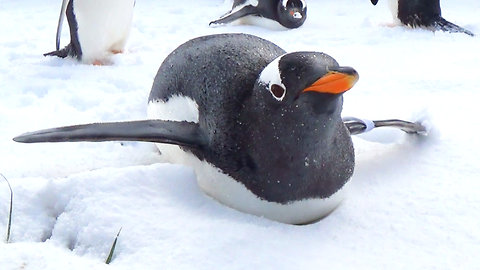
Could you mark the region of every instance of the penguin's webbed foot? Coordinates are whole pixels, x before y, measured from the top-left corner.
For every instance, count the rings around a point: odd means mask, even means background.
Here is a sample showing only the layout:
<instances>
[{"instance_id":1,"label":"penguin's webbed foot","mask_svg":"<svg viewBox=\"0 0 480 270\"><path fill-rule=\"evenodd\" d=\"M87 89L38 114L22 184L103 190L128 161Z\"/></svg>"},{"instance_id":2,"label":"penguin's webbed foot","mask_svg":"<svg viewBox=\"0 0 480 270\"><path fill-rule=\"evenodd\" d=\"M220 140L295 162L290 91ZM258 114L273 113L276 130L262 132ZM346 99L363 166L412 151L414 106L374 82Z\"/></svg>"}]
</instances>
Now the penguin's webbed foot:
<instances>
[{"instance_id":1,"label":"penguin's webbed foot","mask_svg":"<svg viewBox=\"0 0 480 270\"><path fill-rule=\"evenodd\" d=\"M56 56L62 58L66 58L68 55L68 51L67 51L65 49L59 50L58 50L42 54L45 56Z\"/></svg>"},{"instance_id":2,"label":"penguin's webbed foot","mask_svg":"<svg viewBox=\"0 0 480 270\"><path fill-rule=\"evenodd\" d=\"M73 56L75 55L74 50L73 52L72 46L73 45L69 44L67 46L60 50L57 50L43 54L45 56L56 56L61 58L65 58L70 55Z\"/></svg>"}]
</instances>

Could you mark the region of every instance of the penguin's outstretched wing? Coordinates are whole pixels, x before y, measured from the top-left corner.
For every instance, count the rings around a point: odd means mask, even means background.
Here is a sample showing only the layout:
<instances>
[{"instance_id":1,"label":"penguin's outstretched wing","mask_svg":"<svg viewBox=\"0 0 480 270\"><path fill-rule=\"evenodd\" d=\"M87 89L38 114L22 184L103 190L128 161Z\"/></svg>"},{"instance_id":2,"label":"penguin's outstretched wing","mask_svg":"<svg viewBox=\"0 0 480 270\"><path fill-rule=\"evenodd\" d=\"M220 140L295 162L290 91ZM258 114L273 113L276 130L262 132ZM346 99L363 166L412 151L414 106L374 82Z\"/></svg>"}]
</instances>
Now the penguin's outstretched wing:
<instances>
[{"instance_id":1,"label":"penguin's outstretched wing","mask_svg":"<svg viewBox=\"0 0 480 270\"><path fill-rule=\"evenodd\" d=\"M246 16L249 15L257 14L257 8L251 5L247 5L236 11L231 11L223 16L217 20L210 22L209 25L221 24L225 24L230 23L238 19Z\"/></svg>"},{"instance_id":2,"label":"penguin's outstretched wing","mask_svg":"<svg viewBox=\"0 0 480 270\"><path fill-rule=\"evenodd\" d=\"M42 130L23 134L12 139L17 142L27 143L50 142L68 142L89 141L93 142L106 141L142 141L173 144L195 148L200 148L206 145L208 140L206 135L200 128L198 124L190 122L186 122L155 120L144 120L140 121L117 122L105 123L97 123L56 128Z\"/></svg>"},{"instance_id":3,"label":"penguin's outstretched wing","mask_svg":"<svg viewBox=\"0 0 480 270\"><path fill-rule=\"evenodd\" d=\"M60 42L62 27L66 11L68 0L63 0L60 12L57 28L56 37L56 50L59 51L60 47Z\"/></svg>"},{"instance_id":4,"label":"penguin's outstretched wing","mask_svg":"<svg viewBox=\"0 0 480 270\"><path fill-rule=\"evenodd\" d=\"M405 132L411 134L419 134L426 135L427 131L425 127L419 123L415 123L402 120L395 119L385 120L368 120L351 117L344 117L343 120L344 124L352 135L362 134L371 130L374 128L383 127L391 127L400 129Z\"/></svg>"}]
</instances>

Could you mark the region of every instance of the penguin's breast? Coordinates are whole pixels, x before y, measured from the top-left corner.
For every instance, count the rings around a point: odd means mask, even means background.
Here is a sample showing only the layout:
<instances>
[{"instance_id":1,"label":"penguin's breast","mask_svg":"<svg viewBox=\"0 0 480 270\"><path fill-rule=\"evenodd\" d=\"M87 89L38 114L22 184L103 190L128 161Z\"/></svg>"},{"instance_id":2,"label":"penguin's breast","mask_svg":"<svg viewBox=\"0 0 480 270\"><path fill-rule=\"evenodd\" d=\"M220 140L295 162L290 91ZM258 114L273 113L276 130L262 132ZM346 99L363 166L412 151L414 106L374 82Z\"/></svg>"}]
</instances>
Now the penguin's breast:
<instances>
[{"instance_id":1,"label":"penguin's breast","mask_svg":"<svg viewBox=\"0 0 480 270\"><path fill-rule=\"evenodd\" d=\"M112 50L122 50L130 30L133 16L134 0L74 0L73 4L73 8L78 27L78 37L80 45L82 49L83 56L88 58L92 54L100 54ZM91 57L102 57L95 55Z\"/></svg>"},{"instance_id":2,"label":"penguin's breast","mask_svg":"<svg viewBox=\"0 0 480 270\"><path fill-rule=\"evenodd\" d=\"M327 198L312 198L284 203L272 202L260 197L256 195L243 184L224 172L213 164L205 160L201 160L191 152L187 151L176 145L162 144L156 144L166 162L168 162L185 165L194 169L197 177L197 182L199 186L204 192L218 201L230 207L243 212L290 224L303 224L313 222L325 216L335 209L340 203L344 196L346 185ZM148 117L151 119L198 122L199 120L198 104L191 98L183 96L171 96L168 101L160 100L151 100L148 105Z\"/></svg>"}]
</instances>

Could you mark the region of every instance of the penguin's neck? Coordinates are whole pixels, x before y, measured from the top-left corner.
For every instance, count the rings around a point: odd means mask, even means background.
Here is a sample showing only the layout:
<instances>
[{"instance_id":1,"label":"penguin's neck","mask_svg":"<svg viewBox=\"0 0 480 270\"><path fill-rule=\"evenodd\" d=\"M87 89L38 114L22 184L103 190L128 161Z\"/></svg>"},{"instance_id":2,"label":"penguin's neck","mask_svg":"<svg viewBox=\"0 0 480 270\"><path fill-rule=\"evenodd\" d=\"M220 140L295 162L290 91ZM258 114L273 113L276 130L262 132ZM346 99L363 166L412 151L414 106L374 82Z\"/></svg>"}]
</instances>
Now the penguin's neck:
<instances>
[{"instance_id":1,"label":"penguin's neck","mask_svg":"<svg viewBox=\"0 0 480 270\"><path fill-rule=\"evenodd\" d=\"M294 103L288 106L276 106L261 105L256 108L269 108L260 113L256 111L245 115L238 121L246 124L238 141L246 157L246 164L232 174L240 175L248 189L258 196L267 200L283 203L309 198L326 198L342 187L345 182L349 179L353 170L353 147L348 133L340 118L341 99L336 99L326 103L324 109L314 107L317 105L321 106L323 102L312 102L305 95L304 102ZM285 189L292 192L285 193Z\"/></svg>"}]
</instances>

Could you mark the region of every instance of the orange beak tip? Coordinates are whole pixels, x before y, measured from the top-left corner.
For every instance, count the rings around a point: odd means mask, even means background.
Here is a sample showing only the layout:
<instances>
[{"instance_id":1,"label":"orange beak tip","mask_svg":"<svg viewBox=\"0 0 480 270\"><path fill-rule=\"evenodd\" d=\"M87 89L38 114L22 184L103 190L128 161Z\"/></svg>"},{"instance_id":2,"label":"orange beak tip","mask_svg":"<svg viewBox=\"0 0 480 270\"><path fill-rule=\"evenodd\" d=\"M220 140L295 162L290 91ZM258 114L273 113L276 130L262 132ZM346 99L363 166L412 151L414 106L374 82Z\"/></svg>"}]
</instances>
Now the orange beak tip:
<instances>
[{"instance_id":1,"label":"orange beak tip","mask_svg":"<svg viewBox=\"0 0 480 270\"><path fill-rule=\"evenodd\" d=\"M330 71L325 75L320 78L311 85L303 90L303 92L313 91L321 93L334 94L340 94L345 92L352 88L357 81L358 81L359 77L358 73L352 68L348 68L348 70L344 72L340 71Z\"/></svg>"}]
</instances>

